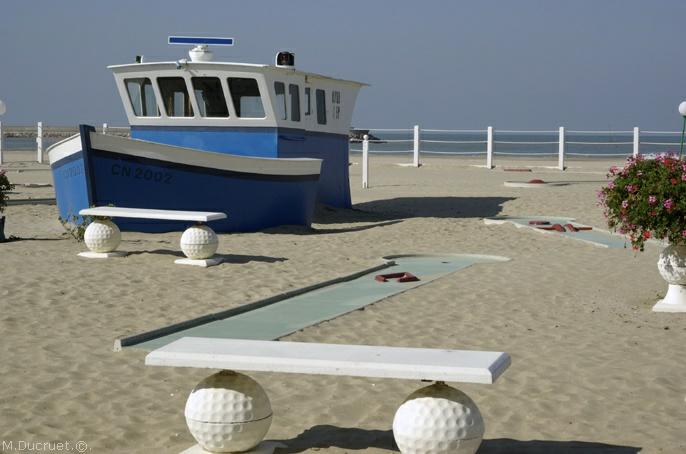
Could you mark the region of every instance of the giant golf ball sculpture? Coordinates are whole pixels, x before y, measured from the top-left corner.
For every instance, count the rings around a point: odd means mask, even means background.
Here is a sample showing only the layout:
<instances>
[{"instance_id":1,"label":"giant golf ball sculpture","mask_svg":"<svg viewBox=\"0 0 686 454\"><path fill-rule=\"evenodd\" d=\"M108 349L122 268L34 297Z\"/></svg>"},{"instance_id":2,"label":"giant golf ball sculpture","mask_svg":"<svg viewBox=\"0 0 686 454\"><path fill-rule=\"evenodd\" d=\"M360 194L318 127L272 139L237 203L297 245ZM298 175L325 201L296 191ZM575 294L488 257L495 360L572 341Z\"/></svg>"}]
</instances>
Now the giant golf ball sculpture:
<instances>
[{"instance_id":1,"label":"giant golf ball sculpture","mask_svg":"<svg viewBox=\"0 0 686 454\"><path fill-rule=\"evenodd\" d=\"M410 395L398 409L393 420L393 435L402 454L422 454L426 453L437 454L449 453L472 454L477 451L484 434L484 422L476 404L464 393L443 383L439 382L418 390Z\"/></svg>"},{"instance_id":2,"label":"giant golf ball sculpture","mask_svg":"<svg viewBox=\"0 0 686 454\"><path fill-rule=\"evenodd\" d=\"M199 383L190 394L185 407L185 415L188 428L200 446L207 451L221 453L246 451L258 445L269 429L272 419L272 409L267 395L261 386L253 379L245 375L231 371L224 370L208 377Z\"/></svg>"},{"instance_id":3,"label":"giant golf ball sculpture","mask_svg":"<svg viewBox=\"0 0 686 454\"><path fill-rule=\"evenodd\" d=\"M180 242L180 246L183 252L189 259L198 260L210 258L214 255L218 247L218 239L215 232L208 226L203 224L199 224L188 228L183 233Z\"/></svg>"},{"instance_id":4,"label":"giant golf ball sculpture","mask_svg":"<svg viewBox=\"0 0 686 454\"><path fill-rule=\"evenodd\" d=\"M121 239L121 233L118 227L110 219L96 219L88 225L84 233L84 241L89 250L98 253L108 253L113 251L119 246Z\"/></svg>"}]
</instances>

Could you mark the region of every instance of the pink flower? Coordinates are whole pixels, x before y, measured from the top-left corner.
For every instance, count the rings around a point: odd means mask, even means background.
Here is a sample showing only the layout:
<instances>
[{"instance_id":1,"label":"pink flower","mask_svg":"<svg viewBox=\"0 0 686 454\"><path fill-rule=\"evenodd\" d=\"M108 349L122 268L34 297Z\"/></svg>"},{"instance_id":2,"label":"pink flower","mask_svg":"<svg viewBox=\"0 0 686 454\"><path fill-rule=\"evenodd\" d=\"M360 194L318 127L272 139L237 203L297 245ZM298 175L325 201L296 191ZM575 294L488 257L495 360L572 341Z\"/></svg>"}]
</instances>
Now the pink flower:
<instances>
[{"instance_id":1,"label":"pink flower","mask_svg":"<svg viewBox=\"0 0 686 454\"><path fill-rule=\"evenodd\" d=\"M683 173L681 176L681 180L684 181L686 181L686 173Z\"/></svg>"},{"instance_id":2,"label":"pink flower","mask_svg":"<svg viewBox=\"0 0 686 454\"><path fill-rule=\"evenodd\" d=\"M611 166L613 167L610 167L609 171L611 175L615 175L618 171L620 169L616 166Z\"/></svg>"},{"instance_id":3,"label":"pink flower","mask_svg":"<svg viewBox=\"0 0 686 454\"><path fill-rule=\"evenodd\" d=\"M652 195L651 194L648 198L648 201L650 205L655 205L653 204L657 203L657 199L656 196Z\"/></svg>"},{"instance_id":4,"label":"pink flower","mask_svg":"<svg viewBox=\"0 0 686 454\"><path fill-rule=\"evenodd\" d=\"M628 208L629 203L628 200L623 200L621 205L622 205L623 208Z\"/></svg>"},{"instance_id":5,"label":"pink flower","mask_svg":"<svg viewBox=\"0 0 686 454\"><path fill-rule=\"evenodd\" d=\"M669 211L671 211L672 208L674 203L672 199L668 199L663 202L663 207Z\"/></svg>"},{"instance_id":6,"label":"pink flower","mask_svg":"<svg viewBox=\"0 0 686 454\"><path fill-rule=\"evenodd\" d=\"M614 182L609 182L607 187L609 188L607 189L614 189L616 185L615 184Z\"/></svg>"},{"instance_id":7,"label":"pink flower","mask_svg":"<svg viewBox=\"0 0 686 454\"><path fill-rule=\"evenodd\" d=\"M682 233L682 237L686 238L686 230L683 230Z\"/></svg>"},{"instance_id":8,"label":"pink flower","mask_svg":"<svg viewBox=\"0 0 686 454\"><path fill-rule=\"evenodd\" d=\"M626 186L626 190L630 193L632 193L636 192L638 186L630 184Z\"/></svg>"}]
</instances>

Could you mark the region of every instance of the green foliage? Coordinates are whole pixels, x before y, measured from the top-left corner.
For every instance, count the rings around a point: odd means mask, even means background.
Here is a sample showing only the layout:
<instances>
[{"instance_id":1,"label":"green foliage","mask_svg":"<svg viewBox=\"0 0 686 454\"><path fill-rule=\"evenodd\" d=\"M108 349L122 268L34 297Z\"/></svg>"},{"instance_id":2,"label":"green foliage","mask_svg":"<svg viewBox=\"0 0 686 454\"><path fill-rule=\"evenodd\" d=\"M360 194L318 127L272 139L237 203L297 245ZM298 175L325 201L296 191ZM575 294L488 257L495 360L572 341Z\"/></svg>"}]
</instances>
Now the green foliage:
<instances>
[{"instance_id":1,"label":"green foliage","mask_svg":"<svg viewBox=\"0 0 686 454\"><path fill-rule=\"evenodd\" d=\"M628 236L634 249L643 251L645 241L651 237L667 240L673 244L686 244L686 162L672 154L658 156L656 159L647 159L641 156L629 159L623 169L612 167L607 176L612 179L609 184L601 189L598 195L610 228Z\"/></svg>"},{"instance_id":2,"label":"green foliage","mask_svg":"<svg viewBox=\"0 0 686 454\"><path fill-rule=\"evenodd\" d=\"M67 233L71 236L78 242L83 242L84 238L85 231L87 227L95 218L88 216L78 216L73 214L69 214L66 218L58 217L59 221Z\"/></svg>"},{"instance_id":3,"label":"green foliage","mask_svg":"<svg viewBox=\"0 0 686 454\"><path fill-rule=\"evenodd\" d=\"M4 212L7 202L9 198L8 193L13 190L15 186L10 183L5 170L0 169L0 213Z\"/></svg>"}]
</instances>

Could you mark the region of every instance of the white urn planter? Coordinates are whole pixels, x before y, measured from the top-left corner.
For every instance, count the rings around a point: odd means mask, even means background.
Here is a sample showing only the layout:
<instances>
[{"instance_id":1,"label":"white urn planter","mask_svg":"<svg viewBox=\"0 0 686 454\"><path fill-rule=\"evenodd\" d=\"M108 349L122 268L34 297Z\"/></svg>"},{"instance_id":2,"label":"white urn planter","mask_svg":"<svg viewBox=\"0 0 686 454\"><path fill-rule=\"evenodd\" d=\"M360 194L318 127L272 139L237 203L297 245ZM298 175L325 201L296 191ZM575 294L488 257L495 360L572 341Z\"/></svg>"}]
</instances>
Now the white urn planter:
<instances>
[{"instance_id":1,"label":"white urn planter","mask_svg":"<svg viewBox=\"0 0 686 454\"><path fill-rule=\"evenodd\" d=\"M89 250L95 253L109 253L115 250L119 245L121 241L121 234L119 228L110 220L95 219L86 229L84 235L84 241Z\"/></svg>"},{"instance_id":2,"label":"white urn planter","mask_svg":"<svg viewBox=\"0 0 686 454\"><path fill-rule=\"evenodd\" d=\"M664 298L653 307L653 311L658 312L686 312L686 245L669 245L661 252L657 263L658 269L662 277L669 285L667 293Z\"/></svg>"}]
</instances>

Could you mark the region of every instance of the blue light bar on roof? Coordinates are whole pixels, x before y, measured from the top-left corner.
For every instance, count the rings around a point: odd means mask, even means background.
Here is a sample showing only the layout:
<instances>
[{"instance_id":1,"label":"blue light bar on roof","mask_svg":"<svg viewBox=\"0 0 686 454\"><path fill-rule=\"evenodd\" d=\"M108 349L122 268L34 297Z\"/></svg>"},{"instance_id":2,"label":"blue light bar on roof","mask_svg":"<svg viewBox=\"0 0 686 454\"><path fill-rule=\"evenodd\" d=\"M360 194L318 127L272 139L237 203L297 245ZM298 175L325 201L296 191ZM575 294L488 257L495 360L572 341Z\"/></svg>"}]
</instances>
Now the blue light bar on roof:
<instances>
[{"instance_id":1,"label":"blue light bar on roof","mask_svg":"<svg viewBox=\"0 0 686 454\"><path fill-rule=\"evenodd\" d=\"M198 37L176 36L168 36L168 44L191 45L211 45L234 46L234 38L208 37Z\"/></svg>"}]
</instances>

